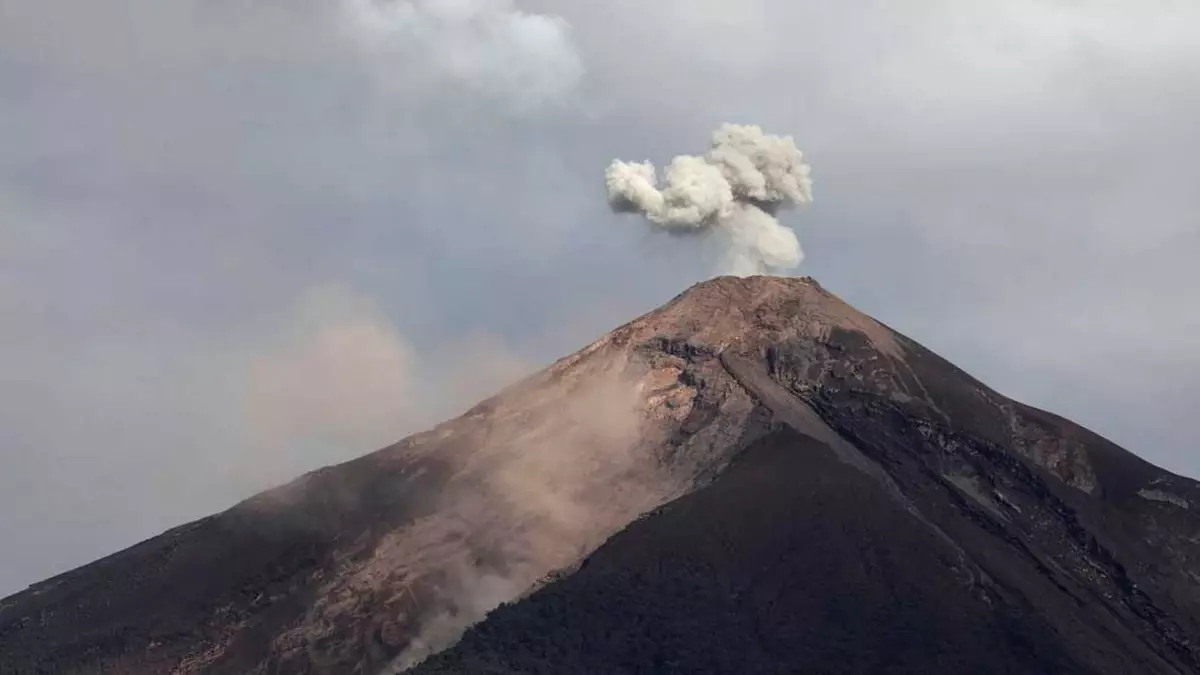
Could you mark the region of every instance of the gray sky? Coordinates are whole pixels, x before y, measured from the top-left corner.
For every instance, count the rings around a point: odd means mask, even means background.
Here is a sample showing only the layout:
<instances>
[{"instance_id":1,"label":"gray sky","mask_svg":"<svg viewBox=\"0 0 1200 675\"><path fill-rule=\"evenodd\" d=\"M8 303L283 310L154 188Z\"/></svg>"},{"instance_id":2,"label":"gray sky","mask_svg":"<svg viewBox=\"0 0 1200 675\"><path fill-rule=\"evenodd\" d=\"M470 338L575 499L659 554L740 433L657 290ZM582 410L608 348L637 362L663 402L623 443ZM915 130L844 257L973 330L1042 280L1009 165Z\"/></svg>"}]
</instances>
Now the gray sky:
<instances>
[{"instance_id":1,"label":"gray sky","mask_svg":"<svg viewBox=\"0 0 1200 675\"><path fill-rule=\"evenodd\" d=\"M703 244L652 236L640 222L608 213L602 173L611 158L666 160L676 153L700 151L720 122L754 123L795 137L813 168L815 203L787 217L807 251L802 272L1013 397L1067 415L1169 469L1200 475L1200 431L1186 420L1199 408L1200 252L1200 4L1162 0L978 0L815 2L791 0L432 0L375 5L368 0L0 0L0 542L0 594L93 559L316 467L357 456L453 413L521 373L576 349L615 325L670 298L711 270Z\"/></svg>"}]
</instances>

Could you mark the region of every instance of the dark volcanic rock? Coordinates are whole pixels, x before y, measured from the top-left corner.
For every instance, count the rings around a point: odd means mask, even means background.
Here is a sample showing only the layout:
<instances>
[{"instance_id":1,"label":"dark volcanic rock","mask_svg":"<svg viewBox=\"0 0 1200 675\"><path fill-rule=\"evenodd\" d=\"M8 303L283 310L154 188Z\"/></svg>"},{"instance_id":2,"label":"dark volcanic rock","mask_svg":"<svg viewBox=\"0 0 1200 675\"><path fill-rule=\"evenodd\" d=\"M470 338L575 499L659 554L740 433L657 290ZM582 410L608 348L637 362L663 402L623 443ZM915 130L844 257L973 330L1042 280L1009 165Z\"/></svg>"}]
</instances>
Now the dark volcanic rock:
<instances>
[{"instance_id":1,"label":"dark volcanic rock","mask_svg":"<svg viewBox=\"0 0 1200 675\"><path fill-rule=\"evenodd\" d=\"M713 484L672 503L620 533L586 560L579 572L517 604L501 608L453 649L417 667L417 673L818 673L978 673L1089 672L1069 643L1056 639L1050 624L1031 606L1006 597L1005 590L974 570L957 545L895 502L870 476L843 462L824 444L785 427L749 447ZM1099 639L1095 642L1117 672L1140 672L1134 663Z\"/></svg>"},{"instance_id":2,"label":"dark volcanic rock","mask_svg":"<svg viewBox=\"0 0 1200 675\"><path fill-rule=\"evenodd\" d=\"M1200 673L1199 521L1194 514L1200 495L1195 482L1165 472L1066 420L1006 399L922 347L848 307L811 280L756 277L708 281L452 421L357 461L331 468L0 601L0 673L135 672L373 673L406 665L447 644L497 603L508 601L453 648L419 665L420 672L761 672Z\"/></svg>"}]
</instances>

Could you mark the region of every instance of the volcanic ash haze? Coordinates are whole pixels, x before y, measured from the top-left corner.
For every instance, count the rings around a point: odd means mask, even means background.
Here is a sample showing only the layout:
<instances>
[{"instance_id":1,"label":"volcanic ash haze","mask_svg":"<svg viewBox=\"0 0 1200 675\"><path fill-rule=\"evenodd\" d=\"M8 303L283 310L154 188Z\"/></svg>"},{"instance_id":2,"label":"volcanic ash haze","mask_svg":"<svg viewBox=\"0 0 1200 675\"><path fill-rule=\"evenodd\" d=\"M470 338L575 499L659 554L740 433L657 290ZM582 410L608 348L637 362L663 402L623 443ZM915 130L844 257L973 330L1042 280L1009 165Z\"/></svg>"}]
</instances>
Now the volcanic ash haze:
<instances>
[{"instance_id":1,"label":"volcanic ash haze","mask_svg":"<svg viewBox=\"0 0 1200 675\"><path fill-rule=\"evenodd\" d=\"M795 268L804 258L796 233L781 224L775 216L781 208L812 202L810 171L792 137L765 134L757 125L724 124L713 133L709 151L704 156L678 155L667 165L664 174L665 183L660 190L656 168L651 162L612 161L605 173L609 201L615 211L640 213L654 226L673 234L713 234L722 237L727 250L720 272L741 276L770 273L776 270Z\"/></svg>"}]
</instances>

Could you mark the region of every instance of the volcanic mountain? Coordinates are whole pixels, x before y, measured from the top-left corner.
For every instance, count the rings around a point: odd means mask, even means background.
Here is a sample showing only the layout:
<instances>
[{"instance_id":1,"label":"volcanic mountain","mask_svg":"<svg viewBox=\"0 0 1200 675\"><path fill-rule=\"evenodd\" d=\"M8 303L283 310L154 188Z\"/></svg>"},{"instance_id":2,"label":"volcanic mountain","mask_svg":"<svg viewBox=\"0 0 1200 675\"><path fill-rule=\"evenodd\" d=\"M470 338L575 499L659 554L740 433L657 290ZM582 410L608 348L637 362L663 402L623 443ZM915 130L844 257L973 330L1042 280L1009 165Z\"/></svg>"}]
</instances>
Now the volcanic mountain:
<instances>
[{"instance_id":1,"label":"volcanic mountain","mask_svg":"<svg viewBox=\"0 0 1200 675\"><path fill-rule=\"evenodd\" d=\"M852 309L811 279L722 277L702 284L440 426L348 463L322 470L0 601L0 673L389 673L412 667L416 673L1200 673L1200 517L1200 486L1154 466L1065 419L1007 399L906 337Z\"/></svg>"}]
</instances>

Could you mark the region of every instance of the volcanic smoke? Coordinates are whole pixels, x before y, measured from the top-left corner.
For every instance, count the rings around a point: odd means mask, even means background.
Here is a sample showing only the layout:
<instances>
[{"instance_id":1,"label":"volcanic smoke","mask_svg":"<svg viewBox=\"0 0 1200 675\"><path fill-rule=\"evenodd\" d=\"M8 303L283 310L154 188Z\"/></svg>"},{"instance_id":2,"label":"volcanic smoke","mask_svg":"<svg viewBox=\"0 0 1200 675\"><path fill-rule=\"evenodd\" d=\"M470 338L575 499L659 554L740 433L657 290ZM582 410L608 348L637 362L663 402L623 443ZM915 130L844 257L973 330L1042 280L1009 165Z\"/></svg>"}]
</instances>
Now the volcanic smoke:
<instances>
[{"instance_id":1,"label":"volcanic smoke","mask_svg":"<svg viewBox=\"0 0 1200 675\"><path fill-rule=\"evenodd\" d=\"M781 224L776 217L780 209L812 202L810 170L791 136L766 135L758 125L724 124L713 133L709 151L704 156L680 155L671 160L664 172L664 184L660 189L656 169L651 162L612 161L605 173L609 201L615 211L642 214L653 226L673 234L722 236L728 249L721 272L744 276L767 273L796 267L804 258L796 233Z\"/></svg>"}]
</instances>

